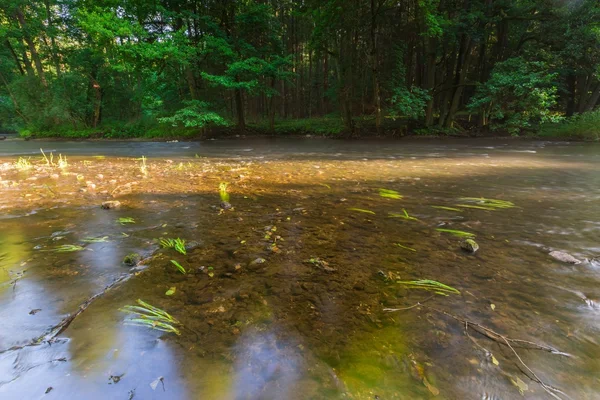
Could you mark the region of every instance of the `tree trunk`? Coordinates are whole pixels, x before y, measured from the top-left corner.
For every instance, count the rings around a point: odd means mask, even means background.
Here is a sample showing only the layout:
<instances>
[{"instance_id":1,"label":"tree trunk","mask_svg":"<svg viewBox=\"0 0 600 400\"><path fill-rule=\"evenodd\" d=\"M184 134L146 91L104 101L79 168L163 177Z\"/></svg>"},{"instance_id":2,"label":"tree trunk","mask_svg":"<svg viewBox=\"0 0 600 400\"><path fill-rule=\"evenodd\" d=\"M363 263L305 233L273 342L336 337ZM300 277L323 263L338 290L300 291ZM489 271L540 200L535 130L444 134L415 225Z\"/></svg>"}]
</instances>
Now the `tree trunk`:
<instances>
[{"instance_id":1,"label":"tree trunk","mask_svg":"<svg viewBox=\"0 0 600 400\"><path fill-rule=\"evenodd\" d=\"M27 32L27 25L24 16L22 12L18 7L15 11L15 16L20 25L23 32L23 37L28 47L36 68L40 81L44 87L47 87L47 83L41 60L37 51L34 43L32 39Z\"/></svg>"},{"instance_id":2,"label":"tree trunk","mask_svg":"<svg viewBox=\"0 0 600 400\"><path fill-rule=\"evenodd\" d=\"M240 132L244 131L246 127L244 112L243 101L243 95L241 89L235 89L234 92L235 102L236 106L237 120L238 120L237 127Z\"/></svg>"},{"instance_id":3,"label":"tree trunk","mask_svg":"<svg viewBox=\"0 0 600 400\"><path fill-rule=\"evenodd\" d=\"M595 86L592 91L592 93L588 98L586 103L582 111L583 112L587 112L592 111L598 102L600 98L600 82L595 85Z\"/></svg>"},{"instance_id":4,"label":"tree trunk","mask_svg":"<svg viewBox=\"0 0 600 400\"><path fill-rule=\"evenodd\" d=\"M435 86L436 68L435 60L436 62L436 39L431 37L426 39L426 46L427 58L425 76L425 82L424 89L428 90L430 97L426 104L425 119L425 126L428 127L432 126L434 117L433 113L434 111L434 95L433 91Z\"/></svg>"},{"instance_id":5,"label":"tree trunk","mask_svg":"<svg viewBox=\"0 0 600 400\"><path fill-rule=\"evenodd\" d=\"M10 52L13 57L21 75L25 75L25 73L22 66L20 61L14 49L10 43L8 39L5 42Z\"/></svg>"},{"instance_id":6,"label":"tree trunk","mask_svg":"<svg viewBox=\"0 0 600 400\"><path fill-rule=\"evenodd\" d=\"M453 125L455 115L458 110L462 93L464 89L464 83L468 72L471 55L471 40L468 35L464 35L461 42L455 76L455 88L450 102L450 106L443 126L450 129Z\"/></svg>"}]
</instances>

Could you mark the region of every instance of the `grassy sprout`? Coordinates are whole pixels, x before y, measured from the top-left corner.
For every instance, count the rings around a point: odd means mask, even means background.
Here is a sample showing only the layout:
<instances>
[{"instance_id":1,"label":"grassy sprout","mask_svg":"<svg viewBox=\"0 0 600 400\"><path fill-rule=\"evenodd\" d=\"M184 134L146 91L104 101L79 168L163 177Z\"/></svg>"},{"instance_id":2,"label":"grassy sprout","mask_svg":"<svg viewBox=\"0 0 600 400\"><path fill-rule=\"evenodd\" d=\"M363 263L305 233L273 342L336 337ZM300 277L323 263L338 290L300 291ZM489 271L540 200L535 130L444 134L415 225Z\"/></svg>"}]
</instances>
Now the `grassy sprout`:
<instances>
[{"instance_id":1,"label":"grassy sprout","mask_svg":"<svg viewBox=\"0 0 600 400\"><path fill-rule=\"evenodd\" d=\"M21 157L19 157L18 161L16 161L14 165L17 170L23 171L31 169L33 167L31 163L28 159Z\"/></svg>"},{"instance_id":2,"label":"grassy sprout","mask_svg":"<svg viewBox=\"0 0 600 400\"><path fill-rule=\"evenodd\" d=\"M224 182L221 182L219 185L219 192L220 198L222 202L229 202L229 198L230 199L228 191L227 192L228 187L228 183Z\"/></svg>"},{"instance_id":3,"label":"grassy sprout","mask_svg":"<svg viewBox=\"0 0 600 400\"><path fill-rule=\"evenodd\" d=\"M171 248L177 251L182 254L186 255L187 253L185 247L185 240L179 238L171 239L173 238L169 238L167 239L162 239L161 238L160 243L163 248Z\"/></svg>"},{"instance_id":4,"label":"grassy sprout","mask_svg":"<svg viewBox=\"0 0 600 400\"><path fill-rule=\"evenodd\" d=\"M60 153L59 155L59 159L57 164L59 168L63 169L67 167L68 167L68 163L67 158L65 155L64 159Z\"/></svg>"},{"instance_id":5,"label":"grassy sprout","mask_svg":"<svg viewBox=\"0 0 600 400\"><path fill-rule=\"evenodd\" d=\"M348 208L348 210L353 211L355 211L375 215L376 213L370 210L363 209L359 208Z\"/></svg>"},{"instance_id":6,"label":"grassy sprout","mask_svg":"<svg viewBox=\"0 0 600 400\"><path fill-rule=\"evenodd\" d=\"M456 207L469 208L488 210L494 210L512 208L516 207L514 203L508 201L493 199L470 197L464 197L459 199L468 203L475 203L473 204L457 204Z\"/></svg>"},{"instance_id":7,"label":"grassy sprout","mask_svg":"<svg viewBox=\"0 0 600 400\"><path fill-rule=\"evenodd\" d=\"M418 219L409 215L407 211L404 209L403 208L403 213L389 213L389 217L396 218L401 218L409 220L413 220L418 221Z\"/></svg>"},{"instance_id":8,"label":"grassy sprout","mask_svg":"<svg viewBox=\"0 0 600 400\"><path fill-rule=\"evenodd\" d=\"M449 229L437 228L436 230L440 232L447 233L449 233L455 236L462 237L475 237L475 234L469 232L457 230Z\"/></svg>"},{"instance_id":9,"label":"grassy sprout","mask_svg":"<svg viewBox=\"0 0 600 400\"><path fill-rule=\"evenodd\" d=\"M117 219L117 223L118 222L122 225L128 224L132 224L136 223L135 219L131 217L121 217Z\"/></svg>"},{"instance_id":10,"label":"grassy sprout","mask_svg":"<svg viewBox=\"0 0 600 400\"><path fill-rule=\"evenodd\" d=\"M104 237L95 238L91 237L87 237L83 239L82 238L82 242L89 243L101 243L108 242L108 236L104 236Z\"/></svg>"},{"instance_id":11,"label":"grassy sprout","mask_svg":"<svg viewBox=\"0 0 600 400\"><path fill-rule=\"evenodd\" d=\"M379 194L381 197L395 199L401 199L404 197L397 192L397 191L386 189L380 188L379 190Z\"/></svg>"},{"instance_id":12,"label":"grassy sprout","mask_svg":"<svg viewBox=\"0 0 600 400\"><path fill-rule=\"evenodd\" d=\"M443 206L430 206L433 208L450 211L460 212L464 211L458 208Z\"/></svg>"},{"instance_id":13,"label":"grassy sprout","mask_svg":"<svg viewBox=\"0 0 600 400\"><path fill-rule=\"evenodd\" d=\"M139 166L140 171L143 175L147 175L147 168L146 161L147 159L143 154L142 157L136 160L142 161L141 162Z\"/></svg>"},{"instance_id":14,"label":"grassy sprout","mask_svg":"<svg viewBox=\"0 0 600 400\"><path fill-rule=\"evenodd\" d=\"M172 264L176 266L177 268L182 274L186 274L186 271L184 267L179 263L175 260L170 260Z\"/></svg>"},{"instance_id":15,"label":"grassy sprout","mask_svg":"<svg viewBox=\"0 0 600 400\"><path fill-rule=\"evenodd\" d=\"M460 291L452 287L439 282L434 280L424 279L425 280L401 281L396 281L396 283L400 284L409 289L417 289L429 291L433 292L440 295L447 296L450 294L460 294Z\"/></svg>"},{"instance_id":16,"label":"grassy sprout","mask_svg":"<svg viewBox=\"0 0 600 400\"><path fill-rule=\"evenodd\" d=\"M127 305L119 309L121 311L133 315L134 318L127 320L125 324L140 326L144 326L153 329L166 332L171 332L178 335L182 334L176 326L182 325L179 321L163 310L138 299L137 302L138 305Z\"/></svg>"},{"instance_id":17,"label":"grassy sprout","mask_svg":"<svg viewBox=\"0 0 600 400\"><path fill-rule=\"evenodd\" d=\"M413 248L406 246L403 245L399 243L395 243L394 242L395 246L414 252L418 251L417 250Z\"/></svg>"},{"instance_id":18,"label":"grassy sprout","mask_svg":"<svg viewBox=\"0 0 600 400\"><path fill-rule=\"evenodd\" d=\"M54 248L53 251L61 253L66 252L73 252L85 250L83 246L65 244L67 245L61 245Z\"/></svg>"}]
</instances>

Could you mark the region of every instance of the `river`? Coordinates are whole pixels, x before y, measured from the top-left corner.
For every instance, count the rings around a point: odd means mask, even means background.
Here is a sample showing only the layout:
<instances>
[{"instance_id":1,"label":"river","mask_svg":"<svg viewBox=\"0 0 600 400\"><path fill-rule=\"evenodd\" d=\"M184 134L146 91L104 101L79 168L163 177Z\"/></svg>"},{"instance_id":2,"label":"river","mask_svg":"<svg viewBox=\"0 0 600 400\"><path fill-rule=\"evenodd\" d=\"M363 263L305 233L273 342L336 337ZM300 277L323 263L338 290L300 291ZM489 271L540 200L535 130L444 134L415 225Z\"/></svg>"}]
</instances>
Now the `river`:
<instances>
[{"instance_id":1,"label":"river","mask_svg":"<svg viewBox=\"0 0 600 400\"><path fill-rule=\"evenodd\" d=\"M24 141L11 137L0 142L0 396L4 399L465 399L547 399L600 399L600 158L600 144L487 139L409 140L246 139L172 143ZM174 317L178 334L132 324L132 314L122 311L141 299ZM457 231L469 233L480 247L475 254L464 252ZM185 239L186 255L161 246L160 239ZM426 279L442 283L456 290L420 289L413 282ZM564 251L582 262L576 264L559 261L548 254L553 251ZM84 309L56 336L50 331L84 305ZM138 266L124 265L124 256L135 252L141 256ZM232 208L222 208L219 187L223 182ZM101 203L118 199L121 207L103 210ZM108 292L103 289L120 279Z\"/></svg>"}]
</instances>

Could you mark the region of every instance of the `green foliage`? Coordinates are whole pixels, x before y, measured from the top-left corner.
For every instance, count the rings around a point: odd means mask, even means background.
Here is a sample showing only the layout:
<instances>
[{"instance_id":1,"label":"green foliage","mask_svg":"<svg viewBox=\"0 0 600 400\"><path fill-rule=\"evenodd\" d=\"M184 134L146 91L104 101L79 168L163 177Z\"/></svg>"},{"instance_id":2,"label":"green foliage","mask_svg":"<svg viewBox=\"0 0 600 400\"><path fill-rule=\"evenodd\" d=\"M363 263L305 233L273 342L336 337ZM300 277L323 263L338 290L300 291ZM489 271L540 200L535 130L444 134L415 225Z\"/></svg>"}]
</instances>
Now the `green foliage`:
<instances>
[{"instance_id":1,"label":"green foliage","mask_svg":"<svg viewBox=\"0 0 600 400\"><path fill-rule=\"evenodd\" d=\"M391 118L402 118L417 119L425 115L425 109L427 102L430 98L428 91L414 86L408 88L404 86L393 88L393 93L390 99L391 107L390 105L389 114Z\"/></svg>"},{"instance_id":2,"label":"green foliage","mask_svg":"<svg viewBox=\"0 0 600 400\"><path fill-rule=\"evenodd\" d=\"M493 129L505 129L512 134L517 134L524 129L537 127L541 122L557 120L557 116L552 112L552 108L557 102L557 72L551 72L548 63L537 61L527 61L519 56L497 64L493 69L490 79L478 88L477 92L470 104L470 108L478 111L489 117Z\"/></svg>"},{"instance_id":3,"label":"green foliage","mask_svg":"<svg viewBox=\"0 0 600 400\"><path fill-rule=\"evenodd\" d=\"M227 122L215 112L209 111L209 103L196 100L184 101L185 107L176 111L174 115L170 117L157 118L159 122L165 124L169 124L173 126L180 126L198 128L204 127L210 124L217 125L227 125Z\"/></svg>"},{"instance_id":4,"label":"green foliage","mask_svg":"<svg viewBox=\"0 0 600 400\"><path fill-rule=\"evenodd\" d=\"M228 192L228 183L224 182L221 182L219 185L219 190L220 200L223 202L229 202L230 196Z\"/></svg>"},{"instance_id":5,"label":"green foliage","mask_svg":"<svg viewBox=\"0 0 600 400\"><path fill-rule=\"evenodd\" d=\"M542 125L539 134L542 137L552 137L569 138L594 141L600 141L600 109L594 111L575 115L558 123L546 123Z\"/></svg>"}]
</instances>

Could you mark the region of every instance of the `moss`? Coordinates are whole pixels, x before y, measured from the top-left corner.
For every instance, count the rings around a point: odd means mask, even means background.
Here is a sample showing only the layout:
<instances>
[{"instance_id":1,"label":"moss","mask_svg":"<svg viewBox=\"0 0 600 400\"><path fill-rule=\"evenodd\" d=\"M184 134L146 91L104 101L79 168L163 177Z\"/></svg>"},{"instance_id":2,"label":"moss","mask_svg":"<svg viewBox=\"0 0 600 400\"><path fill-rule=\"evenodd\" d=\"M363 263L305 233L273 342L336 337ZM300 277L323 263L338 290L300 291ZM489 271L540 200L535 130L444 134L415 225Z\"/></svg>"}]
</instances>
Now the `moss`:
<instances>
[{"instance_id":1,"label":"moss","mask_svg":"<svg viewBox=\"0 0 600 400\"><path fill-rule=\"evenodd\" d=\"M130 266L134 266L138 264L141 259L141 256L137 253L130 253L124 257L123 262L126 265Z\"/></svg>"}]
</instances>

